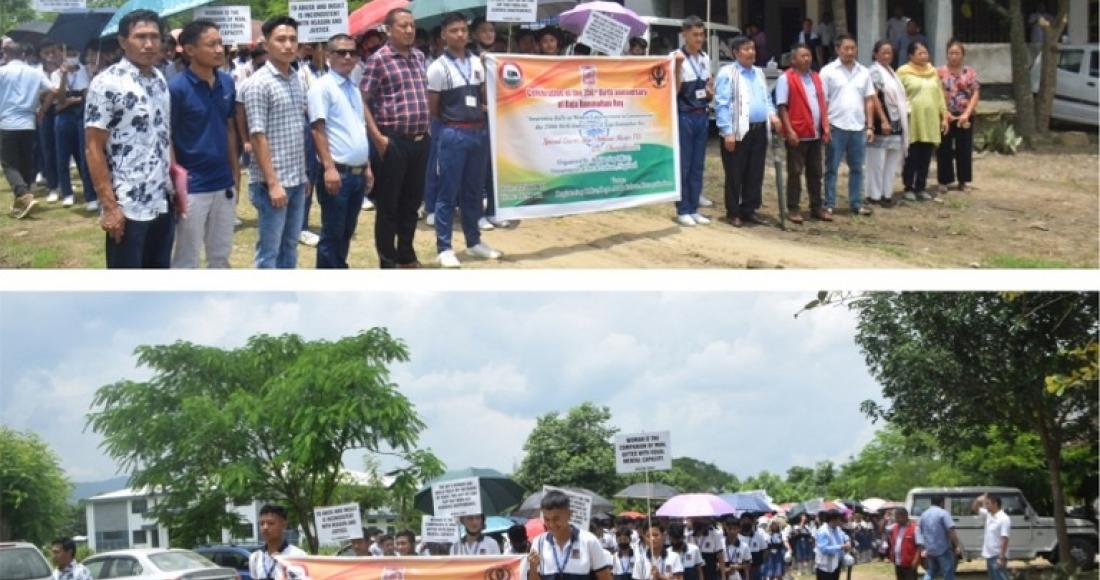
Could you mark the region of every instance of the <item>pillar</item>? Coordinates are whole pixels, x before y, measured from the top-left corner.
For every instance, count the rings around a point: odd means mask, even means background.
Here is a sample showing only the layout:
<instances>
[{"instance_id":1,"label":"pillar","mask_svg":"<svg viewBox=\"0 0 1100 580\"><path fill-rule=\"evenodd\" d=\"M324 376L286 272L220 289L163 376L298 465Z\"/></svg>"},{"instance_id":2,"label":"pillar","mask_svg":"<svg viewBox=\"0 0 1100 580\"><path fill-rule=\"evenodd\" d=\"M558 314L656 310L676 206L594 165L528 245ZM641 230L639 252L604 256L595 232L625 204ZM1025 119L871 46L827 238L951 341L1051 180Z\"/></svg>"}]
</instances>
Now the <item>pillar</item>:
<instances>
[{"instance_id":1,"label":"pillar","mask_svg":"<svg viewBox=\"0 0 1100 580\"><path fill-rule=\"evenodd\" d=\"M951 3L945 3L938 0L925 0L925 15L924 32L931 46L929 47L933 64L938 66L946 63L945 46L953 35L953 13Z\"/></svg>"},{"instance_id":2,"label":"pillar","mask_svg":"<svg viewBox=\"0 0 1100 580\"><path fill-rule=\"evenodd\" d=\"M857 28L858 60L865 64L872 63L872 52L874 44L885 36L885 29L887 17L887 0L858 0L856 14L847 16L858 20ZM933 3L937 0L929 0Z\"/></svg>"},{"instance_id":3,"label":"pillar","mask_svg":"<svg viewBox=\"0 0 1100 580\"><path fill-rule=\"evenodd\" d=\"M1087 44L1089 40L1089 17L1088 0L1070 0L1069 12L1067 30L1071 44Z\"/></svg>"}]
</instances>

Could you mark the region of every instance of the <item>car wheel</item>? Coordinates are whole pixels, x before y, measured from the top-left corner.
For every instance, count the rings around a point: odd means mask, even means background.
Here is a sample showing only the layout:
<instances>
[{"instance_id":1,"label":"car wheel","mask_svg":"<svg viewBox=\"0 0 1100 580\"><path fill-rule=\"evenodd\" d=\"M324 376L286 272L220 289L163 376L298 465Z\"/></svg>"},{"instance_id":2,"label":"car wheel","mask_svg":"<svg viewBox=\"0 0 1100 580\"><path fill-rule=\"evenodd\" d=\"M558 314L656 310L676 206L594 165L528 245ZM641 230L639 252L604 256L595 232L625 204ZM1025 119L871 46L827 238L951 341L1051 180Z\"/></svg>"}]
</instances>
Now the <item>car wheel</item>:
<instances>
[{"instance_id":1,"label":"car wheel","mask_svg":"<svg viewBox=\"0 0 1100 580\"><path fill-rule=\"evenodd\" d=\"M1096 546L1089 539L1077 537L1078 538L1070 538L1070 555L1077 564L1080 569L1092 569L1096 567Z\"/></svg>"}]
</instances>

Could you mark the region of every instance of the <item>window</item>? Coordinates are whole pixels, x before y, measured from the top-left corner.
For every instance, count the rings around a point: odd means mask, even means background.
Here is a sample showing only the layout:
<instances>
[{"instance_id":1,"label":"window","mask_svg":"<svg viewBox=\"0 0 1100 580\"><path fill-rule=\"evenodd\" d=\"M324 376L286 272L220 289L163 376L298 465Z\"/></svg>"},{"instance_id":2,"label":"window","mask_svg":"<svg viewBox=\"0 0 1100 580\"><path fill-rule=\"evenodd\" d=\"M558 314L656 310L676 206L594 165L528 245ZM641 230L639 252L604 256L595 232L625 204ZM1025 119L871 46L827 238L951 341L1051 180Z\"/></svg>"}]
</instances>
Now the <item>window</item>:
<instances>
[{"instance_id":1,"label":"window","mask_svg":"<svg viewBox=\"0 0 1100 580\"><path fill-rule=\"evenodd\" d=\"M231 534L233 539L253 540L254 536L254 531L253 524L247 522L235 524L231 529Z\"/></svg>"},{"instance_id":2,"label":"window","mask_svg":"<svg viewBox=\"0 0 1100 580\"><path fill-rule=\"evenodd\" d=\"M136 546L146 544L147 541L146 532L143 528L142 530L134 530L132 533L132 544Z\"/></svg>"},{"instance_id":3,"label":"window","mask_svg":"<svg viewBox=\"0 0 1100 580\"><path fill-rule=\"evenodd\" d=\"M131 500L131 514L144 514L147 510L147 500L143 498L139 499L135 499Z\"/></svg>"},{"instance_id":4,"label":"window","mask_svg":"<svg viewBox=\"0 0 1100 580\"><path fill-rule=\"evenodd\" d=\"M187 551L169 551L150 555L149 558L155 566L164 572L174 572L196 568L210 568L217 567L209 560L193 552Z\"/></svg>"},{"instance_id":5,"label":"window","mask_svg":"<svg viewBox=\"0 0 1100 580\"><path fill-rule=\"evenodd\" d=\"M113 559L108 574L107 578L117 578L135 576L140 576L143 572L142 566L138 563L136 559L128 557L119 557Z\"/></svg>"},{"instance_id":6,"label":"window","mask_svg":"<svg viewBox=\"0 0 1100 580\"><path fill-rule=\"evenodd\" d=\"M1081 69L1081 64L1084 57L1084 50L1062 50L1059 54L1058 68L1072 73L1079 73Z\"/></svg>"},{"instance_id":7,"label":"window","mask_svg":"<svg viewBox=\"0 0 1100 580\"><path fill-rule=\"evenodd\" d=\"M240 498L240 499L233 499L233 505L237 507L243 507L251 505L253 503L251 499Z\"/></svg>"},{"instance_id":8,"label":"window","mask_svg":"<svg viewBox=\"0 0 1100 580\"><path fill-rule=\"evenodd\" d=\"M50 571L46 561L36 548L6 548L0 551L0 580L25 580L49 577Z\"/></svg>"},{"instance_id":9,"label":"window","mask_svg":"<svg viewBox=\"0 0 1100 580\"><path fill-rule=\"evenodd\" d=\"M1006 496L1001 496L1002 508L1007 515L1014 516L1021 516L1026 514L1026 503L1022 497L1018 495L1004 495Z\"/></svg>"},{"instance_id":10,"label":"window","mask_svg":"<svg viewBox=\"0 0 1100 580\"><path fill-rule=\"evenodd\" d=\"M247 570L249 565L248 559L246 556L237 552L222 552L219 554L221 557L221 562L217 562L222 566L229 567L239 570Z\"/></svg>"},{"instance_id":11,"label":"window","mask_svg":"<svg viewBox=\"0 0 1100 580\"><path fill-rule=\"evenodd\" d=\"M84 564L93 578L98 579L104 578L104 569L107 559L100 559L92 561L85 561Z\"/></svg>"},{"instance_id":12,"label":"window","mask_svg":"<svg viewBox=\"0 0 1100 580\"><path fill-rule=\"evenodd\" d=\"M918 496L913 498L913 503L911 511L911 515L915 517L920 515L931 506L931 498L928 496Z\"/></svg>"},{"instance_id":13,"label":"window","mask_svg":"<svg viewBox=\"0 0 1100 580\"><path fill-rule=\"evenodd\" d=\"M129 542L129 535L127 531L96 531L96 539L97 549L100 551L105 551L122 549L126 549L130 547Z\"/></svg>"},{"instance_id":14,"label":"window","mask_svg":"<svg viewBox=\"0 0 1100 580\"><path fill-rule=\"evenodd\" d=\"M1100 55L1097 51L1093 50L1090 54L1089 76L1093 78L1097 78L1100 74L1100 62L1097 61L1100 59Z\"/></svg>"},{"instance_id":15,"label":"window","mask_svg":"<svg viewBox=\"0 0 1100 580\"><path fill-rule=\"evenodd\" d=\"M952 516L956 518L976 515L971 510L972 504L979 494L975 493L974 494L958 495L952 495L950 498L950 512Z\"/></svg>"}]
</instances>

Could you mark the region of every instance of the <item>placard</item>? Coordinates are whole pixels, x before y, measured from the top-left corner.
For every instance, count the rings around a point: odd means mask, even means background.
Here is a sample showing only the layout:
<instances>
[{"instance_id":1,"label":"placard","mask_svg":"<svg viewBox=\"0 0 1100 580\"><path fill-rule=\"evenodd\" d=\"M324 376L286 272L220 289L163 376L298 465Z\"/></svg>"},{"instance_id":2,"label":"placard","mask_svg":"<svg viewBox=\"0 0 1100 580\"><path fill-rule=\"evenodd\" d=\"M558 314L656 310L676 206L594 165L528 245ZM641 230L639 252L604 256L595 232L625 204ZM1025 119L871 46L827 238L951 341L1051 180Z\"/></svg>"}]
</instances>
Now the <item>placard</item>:
<instances>
[{"instance_id":1,"label":"placard","mask_svg":"<svg viewBox=\"0 0 1100 580\"><path fill-rule=\"evenodd\" d=\"M224 45L232 45L249 44L253 43L251 20L251 6L202 6L195 8L193 14L194 20L208 20L214 22L218 27Z\"/></svg>"},{"instance_id":2,"label":"placard","mask_svg":"<svg viewBox=\"0 0 1100 580\"><path fill-rule=\"evenodd\" d=\"M616 463L616 472L622 474L671 469L670 431L665 431L658 432L617 435L615 439Z\"/></svg>"},{"instance_id":3,"label":"placard","mask_svg":"<svg viewBox=\"0 0 1100 580\"><path fill-rule=\"evenodd\" d=\"M478 477L474 477L433 483L431 489L435 516L451 516L456 517L466 515L476 515L482 513L480 485Z\"/></svg>"},{"instance_id":4,"label":"placard","mask_svg":"<svg viewBox=\"0 0 1100 580\"><path fill-rule=\"evenodd\" d=\"M451 543L456 541L461 535L459 524L456 518L451 516L423 516L421 524L421 542Z\"/></svg>"},{"instance_id":5,"label":"placard","mask_svg":"<svg viewBox=\"0 0 1100 580\"><path fill-rule=\"evenodd\" d=\"M298 42L305 43L327 42L331 36L341 33L348 34L348 6L346 0L324 0L312 1L292 0L289 4L289 15L299 22L298 35Z\"/></svg>"},{"instance_id":6,"label":"placard","mask_svg":"<svg viewBox=\"0 0 1100 580\"><path fill-rule=\"evenodd\" d=\"M537 22L538 0L488 0L487 9L487 20L491 22L514 23L532 23Z\"/></svg>"},{"instance_id":7,"label":"placard","mask_svg":"<svg viewBox=\"0 0 1100 580\"><path fill-rule=\"evenodd\" d=\"M81 10L86 9L86 0L34 0L33 5L34 10L40 12L61 12L73 10Z\"/></svg>"},{"instance_id":8,"label":"placard","mask_svg":"<svg viewBox=\"0 0 1100 580\"><path fill-rule=\"evenodd\" d=\"M359 505L354 503L340 505L315 508L314 513L318 542L323 545L328 544L335 544L353 539L363 538L361 515Z\"/></svg>"},{"instance_id":9,"label":"placard","mask_svg":"<svg viewBox=\"0 0 1100 580\"><path fill-rule=\"evenodd\" d=\"M590 47L593 51L613 56L622 55L630 38L630 27L601 12L594 11L589 14L588 20L577 42Z\"/></svg>"},{"instance_id":10,"label":"placard","mask_svg":"<svg viewBox=\"0 0 1100 580\"><path fill-rule=\"evenodd\" d=\"M559 491L569 496L571 513L570 522L580 530L588 530L591 518L592 506L592 499L589 495L572 491L567 489L550 486L544 486L543 491Z\"/></svg>"}]
</instances>

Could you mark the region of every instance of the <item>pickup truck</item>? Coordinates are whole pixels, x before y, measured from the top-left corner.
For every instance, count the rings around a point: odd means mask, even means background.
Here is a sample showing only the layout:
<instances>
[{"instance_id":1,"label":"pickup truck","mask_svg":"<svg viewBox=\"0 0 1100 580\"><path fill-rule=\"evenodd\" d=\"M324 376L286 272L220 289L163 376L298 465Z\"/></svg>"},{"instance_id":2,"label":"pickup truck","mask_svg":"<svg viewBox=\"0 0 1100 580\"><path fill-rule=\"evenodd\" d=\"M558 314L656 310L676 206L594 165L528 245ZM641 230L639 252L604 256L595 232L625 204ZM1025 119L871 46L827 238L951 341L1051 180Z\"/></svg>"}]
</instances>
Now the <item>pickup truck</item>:
<instances>
[{"instance_id":1,"label":"pickup truck","mask_svg":"<svg viewBox=\"0 0 1100 580\"><path fill-rule=\"evenodd\" d=\"M905 505L915 519L929 507L933 496L942 495L945 499L944 509L950 513L956 524L957 533L967 559L981 559L984 525L982 517L971 512L971 505L977 497L985 493L996 495L1002 499L1002 508L1012 521L1008 552L1008 559L1030 560L1041 556L1055 564L1058 558L1057 536L1053 517L1038 515L1018 488L1002 487L944 487L940 488L915 488L908 492ZM1091 521L1067 517L1066 521L1071 555L1081 567L1088 569L1095 568L1098 545L1097 526Z\"/></svg>"}]
</instances>

